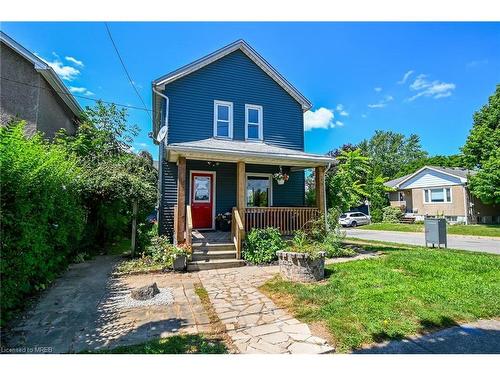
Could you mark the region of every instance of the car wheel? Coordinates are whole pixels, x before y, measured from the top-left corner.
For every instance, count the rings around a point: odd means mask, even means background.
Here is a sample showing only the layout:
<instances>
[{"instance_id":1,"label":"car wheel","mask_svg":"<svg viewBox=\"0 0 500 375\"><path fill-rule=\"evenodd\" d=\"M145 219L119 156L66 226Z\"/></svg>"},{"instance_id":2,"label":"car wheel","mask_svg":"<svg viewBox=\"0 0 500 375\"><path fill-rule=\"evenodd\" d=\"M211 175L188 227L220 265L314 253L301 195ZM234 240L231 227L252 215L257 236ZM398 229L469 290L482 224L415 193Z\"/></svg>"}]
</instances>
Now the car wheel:
<instances>
[{"instance_id":1,"label":"car wheel","mask_svg":"<svg viewBox=\"0 0 500 375\"><path fill-rule=\"evenodd\" d=\"M354 220L351 224L351 228L352 226L353 228L357 226L357 222L355 221Z\"/></svg>"}]
</instances>

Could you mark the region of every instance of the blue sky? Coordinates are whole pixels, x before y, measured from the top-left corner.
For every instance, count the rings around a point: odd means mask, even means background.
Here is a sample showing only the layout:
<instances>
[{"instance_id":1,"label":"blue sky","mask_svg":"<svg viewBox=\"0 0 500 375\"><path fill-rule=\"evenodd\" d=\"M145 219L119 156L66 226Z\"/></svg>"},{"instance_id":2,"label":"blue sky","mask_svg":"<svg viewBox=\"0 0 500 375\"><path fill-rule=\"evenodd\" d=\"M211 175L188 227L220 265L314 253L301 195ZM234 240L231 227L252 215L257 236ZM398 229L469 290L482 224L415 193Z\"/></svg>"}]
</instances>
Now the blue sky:
<instances>
[{"instance_id":1,"label":"blue sky","mask_svg":"<svg viewBox=\"0 0 500 375\"><path fill-rule=\"evenodd\" d=\"M421 136L423 146L431 154L455 154L464 142L472 123L472 113L482 106L500 81L500 23L109 23L110 29L129 71L148 107L151 102L150 84L152 80L240 38L244 39L314 103L313 112L306 115L306 151L324 153L345 143L356 143L372 135L376 129L391 130L406 134L415 133ZM108 37L103 23L4 23L1 29L26 47L54 65L69 87L79 95L139 107L143 107L125 75ZM151 129L149 115L144 111L129 109L130 121L140 126L141 132L134 145L135 150L148 149L157 160L157 149L146 135ZM78 98L82 106L91 105L93 101Z\"/></svg>"}]
</instances>

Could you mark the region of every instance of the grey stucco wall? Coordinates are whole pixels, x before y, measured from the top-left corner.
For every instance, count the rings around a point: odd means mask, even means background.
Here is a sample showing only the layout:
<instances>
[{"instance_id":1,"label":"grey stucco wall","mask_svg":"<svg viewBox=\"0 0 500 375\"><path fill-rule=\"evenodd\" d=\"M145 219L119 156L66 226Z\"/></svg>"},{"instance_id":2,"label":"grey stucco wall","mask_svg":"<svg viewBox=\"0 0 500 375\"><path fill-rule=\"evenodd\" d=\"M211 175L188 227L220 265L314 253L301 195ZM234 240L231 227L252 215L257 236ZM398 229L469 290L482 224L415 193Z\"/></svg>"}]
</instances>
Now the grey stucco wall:
<instances>
[{"instance_id":1,"label":"grey stucco wall","mask_svg":"<svg viewBox=\"0 0 500 375\"><path fill-rule=\"evenodd\" d=\"M19 118L26 121L25 134L31 136L37 130L43 132L50 140L58 129L65 129L70 134L74 134L76 128L74 115L58 95L46 81L41 74L36 71L33 64L18 54L4 43L0 43L0 75L6 79L0 79L0 122L5 123L14 118Z\"/></svg>"}]
</instances>

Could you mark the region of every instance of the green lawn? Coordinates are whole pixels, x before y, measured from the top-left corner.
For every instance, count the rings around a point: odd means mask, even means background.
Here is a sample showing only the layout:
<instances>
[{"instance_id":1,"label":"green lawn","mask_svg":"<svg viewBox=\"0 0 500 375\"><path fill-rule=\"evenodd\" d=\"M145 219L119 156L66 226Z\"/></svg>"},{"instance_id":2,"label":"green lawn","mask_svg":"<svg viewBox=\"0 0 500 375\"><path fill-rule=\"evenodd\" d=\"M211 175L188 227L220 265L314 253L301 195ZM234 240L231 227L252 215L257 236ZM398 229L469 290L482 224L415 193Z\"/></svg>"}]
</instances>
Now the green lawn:
<instances>
[{"instance_id":1,"label":"green lawn","mask_svg":"<svg viewBox=\"0 0 500 375\"><path fill-rule=\"evenodd\" d=\"M228 352L223 342L206 338L200 335L177 335L171 337L154 340L144 343L135 345L118 347L107 350L101 350L93 352L86 352L84 353L111 354L223 354Z\"/></svg>"},{"instance_id":2,"label":"green lawn","mask_svg":"<svg viewBox=\"0 0 500 375\"><path fill-rule=\"evenodd\" d=\"M383 255L378 258L330 265L326 267L327 281L323 283L305 284L284 281L278 277L267 282L261 289L280 305L290 310L297 318L310 322L321 322L330 332L339 352L346 352L366 344L392 339L397 339L466 321L500 316L500 256L451 250L436 250L421 248L405 249L393 249L380 245L363 245L368 250L382 251Z\"/></svg>"},{"instance_id":3,"label":"green lawn","mask_svg":"<svg viewBox=\"0 0 500 375\"><path fill-rule=\"evenodd\" d=\"M448 234L484 236L500 237L500 225L448 225L447 230ZM356 227L360 229L393 231L410 232L424 232L424 224L412 224L390 223L372 223L374 224Z\"/></svg>"}]
</instances>

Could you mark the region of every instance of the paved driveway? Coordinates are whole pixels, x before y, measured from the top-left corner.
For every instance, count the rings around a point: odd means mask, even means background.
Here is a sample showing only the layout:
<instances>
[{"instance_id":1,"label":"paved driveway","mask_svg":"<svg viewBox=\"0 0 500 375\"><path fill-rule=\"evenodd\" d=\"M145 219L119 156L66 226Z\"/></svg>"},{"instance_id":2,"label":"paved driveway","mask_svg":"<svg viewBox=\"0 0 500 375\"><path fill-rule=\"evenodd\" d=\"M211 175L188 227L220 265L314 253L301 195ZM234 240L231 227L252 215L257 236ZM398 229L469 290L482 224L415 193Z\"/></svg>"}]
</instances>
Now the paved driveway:
<instances>
[{"instance_id":1,"label":"paved driveway","mask_svg":"<svg viewBox=\"0 0 500 375\"><path fill-rule=\"evenodd\" d=\"M209 331L209 319L194 289L194 283L199 281L196 274L152 274L115 277L110 274L120 258L113 256L98 256L89 261L71 266L39 299L6 333L4 338L8 350L13 353L37 352L60 353L72 353L88 350L140 343L156 338L183 333L194 334ZM173 303L167 305L133 306L125 304L126 298L132 289L146 285L156 282L160 290L164 289L169 291L173 298Z\"/></svg>"},{"instance_id":2,"label":"paved driveway","mask_svg":"<svg viewBox=\"0 0 500 375\"><path fill-rule=\"evenodd\" d=\"M425 246L424 233L399 232L393 231L385 231L358 229L346 229L345 232L347 237L352 237L361 239L382 241L405 244ZM471 236L453 235L448 235L448 247L454 249L459 249L471 251L492 253L495 254L500 254L500 238Z\"/></svg>"}]
</instances>

